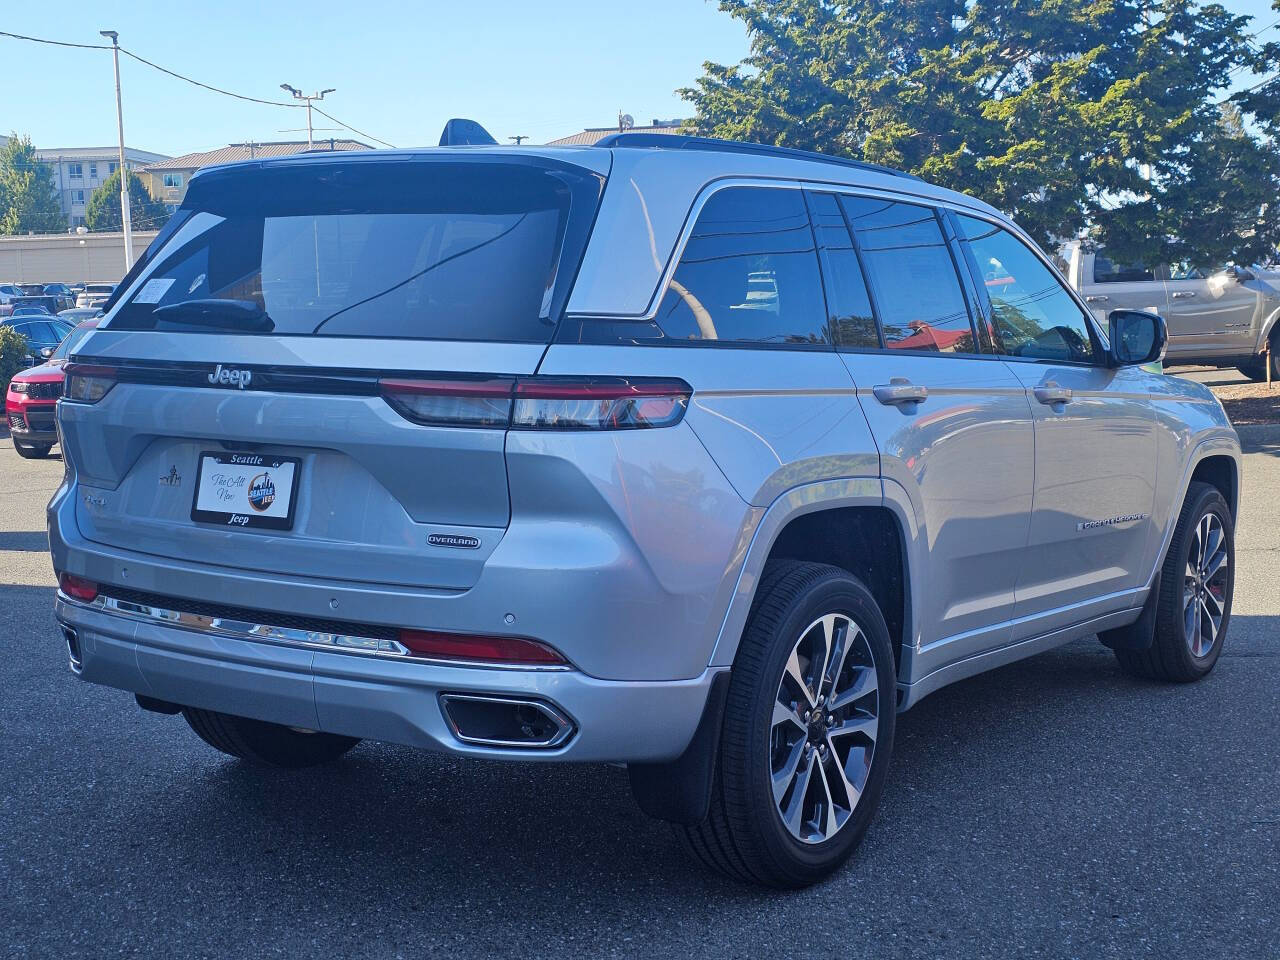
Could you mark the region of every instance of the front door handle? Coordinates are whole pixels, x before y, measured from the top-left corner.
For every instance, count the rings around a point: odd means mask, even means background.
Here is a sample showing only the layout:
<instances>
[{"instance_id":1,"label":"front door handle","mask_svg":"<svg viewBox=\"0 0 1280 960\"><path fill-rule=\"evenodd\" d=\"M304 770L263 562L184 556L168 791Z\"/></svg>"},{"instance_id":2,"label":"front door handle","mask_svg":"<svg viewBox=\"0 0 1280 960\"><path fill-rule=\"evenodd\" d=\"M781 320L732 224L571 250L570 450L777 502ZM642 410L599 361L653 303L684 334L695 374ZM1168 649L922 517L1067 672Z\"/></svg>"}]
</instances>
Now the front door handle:
<instances>
[{"instance_id":1,"label":"front door handle","mask_svg":"<svg viewBox=\"0 0 1280 960\"><path fill-rule=\"evenodd\" d=\"M873 394L880 403L887 405L912 405L924 401L929 394L926 386L913 384L905 378L893 377L887 385L877 385L873 387Z\"/></svg>"},{"instance_id":2,"label":"front door handle","mask_svg":"<svg viewBox=\"0 0 1280 960\"><path fill-rule=\"evenodd\" d=\"M1192 291L1180 291L1171 293L1171 299L1179 299L1192 298L1196 296L1196 293Z\"/></svg>"},{"instance_id":3,"label":"front door handle","mask_svg":"<svg viewBox=\"0 0 1280 960\"><path fill-rule=\"evenodd\" d=\"M1105 295L1090 295L1085 298L1087 303L1094 303L1105 302L1109 300L1109 296Z\"/></svg>"},{"instance_id":4,"label":"front door handle","mask_svg":"<svg viewBox=\"0 0 1280 960\"><path fill-rule=\"evenodd\" d=\"M1034 388L1034 397L1041 403L1057 407L1064 404L1071 402L1073 394L1071 388L1063 387L1051 380Z\"/></svg>"}]
</instances>

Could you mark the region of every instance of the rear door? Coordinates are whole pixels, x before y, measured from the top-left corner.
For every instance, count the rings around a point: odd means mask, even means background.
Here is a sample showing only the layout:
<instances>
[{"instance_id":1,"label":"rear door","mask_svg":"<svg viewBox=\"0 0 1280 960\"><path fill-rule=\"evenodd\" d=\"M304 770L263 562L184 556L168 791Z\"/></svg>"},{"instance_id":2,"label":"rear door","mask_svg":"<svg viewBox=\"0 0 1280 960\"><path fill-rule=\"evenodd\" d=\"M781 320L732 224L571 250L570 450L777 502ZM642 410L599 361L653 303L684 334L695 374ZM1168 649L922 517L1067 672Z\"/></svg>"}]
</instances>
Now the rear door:
<instances>
[{"instance_id":1,"label":"rear door","mask_svg":"<svg viewBox=\"0 0 1280 960\"><path fill-rule=\"evenodd\" d=\"M998 343L1010 370L1025 388L1035 424L1035 487L1028 546L1017 581L1014 640L1030 637L1129 605L1131 591L1145 583L1144 556L1153 525L1156 454L1155 420L1147 395L1154 377L1138 367L1115 369L1105 366L1101 342L1089 326L1085 314L1050 268L1023 240L998 224L968 215L955 217L973 270L999 279L983 285L983 308L993 319Z\"/></svg>"},{"instance_id":2,"label":"rear door","mask_svg":"<svg viewBox=\"0 0 1280 960\"><path fill-rule=\"evenodd\" d=\"M1015 599L1014 590L1026 547L1032 495L1034 446L1030 411L1022 384L1001 361L983 349L987 331L975 326L969 309L973 296L959 271L949 224L931 207L877 197L811 195L827 271L837 289L833 296L839 349L854 378L860 403L878 445L883 477L903 488L912 500L927 548L920 557L927 569L911 571L920 586L918 665L924 672L1008 642Z\"/></svg>"},{"instance_id":3,"label":"rear door","mask_svg":"<svg viewBox=\"0 0 1280 960\"><path fill-rule=\"evenodd\" d=\"M1254 347L1254 318L1261 306L1261 298L1255 288L1256 280L1239 281L1222 270L1203 270L1182 262L1169 267L1167 318L1170 356L1193 355L1203 357L1236 357L1252 354Z\"/></svg>"},{"instance_id":4,"label":"rear door","mask_svg":"<svg viewBox=\"0 0 1280 960\"><path fill-rule=\"evenodd\" d=\"M531 158L527 162L477 154L468 160L372 159L283 163L198 177L187 194L188 217L74 356L69 379L98 378L111 387L99 401L63 403L62 432L82 490L76 513L82 534L94 541L157 555L273 574L457 589L469 588L508 524L509 501L503 448L511 377L536 370L576 269L603 181L598 172Z\"/></svg>"}]
</instances>

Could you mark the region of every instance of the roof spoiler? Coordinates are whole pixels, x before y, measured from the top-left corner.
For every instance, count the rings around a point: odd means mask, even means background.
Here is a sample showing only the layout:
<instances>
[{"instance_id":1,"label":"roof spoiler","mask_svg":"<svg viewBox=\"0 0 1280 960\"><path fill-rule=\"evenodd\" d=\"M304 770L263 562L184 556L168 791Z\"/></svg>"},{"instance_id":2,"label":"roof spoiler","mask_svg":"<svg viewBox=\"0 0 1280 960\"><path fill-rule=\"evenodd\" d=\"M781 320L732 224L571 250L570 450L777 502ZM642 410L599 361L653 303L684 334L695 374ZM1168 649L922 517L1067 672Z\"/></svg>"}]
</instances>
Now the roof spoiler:
<instances>
[{"instance_id":1,"label":"roof spoiler","mask_svg":"<svg viewBox=\"0 0 1280 960\"><path fill-rule=\"evenodd\" d=\"M477 122L469 119L455 118L449 120L445 125L439 141L439 146L480 145L496 145L497 141Z\"/></svg>"}]
</instances>

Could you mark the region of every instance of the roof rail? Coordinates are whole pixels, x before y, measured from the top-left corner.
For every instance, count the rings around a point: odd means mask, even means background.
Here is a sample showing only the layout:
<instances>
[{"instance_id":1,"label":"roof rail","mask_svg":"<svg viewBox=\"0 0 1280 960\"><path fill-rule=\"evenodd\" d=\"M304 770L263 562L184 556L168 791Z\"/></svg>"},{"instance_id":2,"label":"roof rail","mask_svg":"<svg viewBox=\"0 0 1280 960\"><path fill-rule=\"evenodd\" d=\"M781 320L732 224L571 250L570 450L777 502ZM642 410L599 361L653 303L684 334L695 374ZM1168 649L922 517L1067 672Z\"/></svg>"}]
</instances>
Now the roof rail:
<instances>
[{"instance_id":1,"label":"roof rail","mask_svg":"<svg viewBox=\"0 0 1280 960\"><path fill-rule=\"evenodd\" d=\"M713 151L755 154L837 164L866 170L887 175L919 180L915 175L877 164L845 157L827 155L815 151L691 135L620 132L609 135L596 142L593 146L604 148L657 148Z\"/></svg>"}]
</instances>

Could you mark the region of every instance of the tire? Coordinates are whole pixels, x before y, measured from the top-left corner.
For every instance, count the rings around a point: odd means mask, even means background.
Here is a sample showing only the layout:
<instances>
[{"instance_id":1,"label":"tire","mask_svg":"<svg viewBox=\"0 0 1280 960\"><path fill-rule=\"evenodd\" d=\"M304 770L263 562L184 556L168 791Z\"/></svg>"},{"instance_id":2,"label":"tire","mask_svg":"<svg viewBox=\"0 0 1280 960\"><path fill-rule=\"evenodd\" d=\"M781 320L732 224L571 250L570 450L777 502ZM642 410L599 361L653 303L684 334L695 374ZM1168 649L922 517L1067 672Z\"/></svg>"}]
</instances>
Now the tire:
<instances>
[{"instance_id":1,"label":"tire","mask_svg":"<svg viewBox=\"0 0 1280 960\"><path fill-rule=\"evenodd\" d=\"M894 656L883 615L867 586L844 570L822 564L781 561L765 568L731 673L709 812L701 824L677 828L691 852L709 868L742 881L780 888L800 888L819 881L841 867L862 839L878 806L892 749L896 717ZM831 713L804 724L815 699ZM783 771L780 794L773 787L775 771ZM813 669L822 650L827 668Z\"/></svg>"},{"instance_id":2,"label":"tire","mask_svg":"<svg viewBox=\"0 0 1280 960\"><path fill-rule=\"evenodd\" d=\"M273 723L200 709L183 707L182 713L193 731L209 745L226 754L256 764L295 769L317 765L336 760L359 743L360 739L320 732L304 732Z\"/></svg>"},{"instance_id":3,"label":"tire","mask_svg":"<svg viewBox=\"0 0 1280 960\"><path fill-rule=\"evenodd\" d=\"M1267 378L1267 358L1266 354L1260 354L1245 364L1238 365L1236 369L1255 382L1265 382ZM1272 382L1280 382L1280 330L1272 333L1270 340L1270 361L1272 369Z\"/></svg>"},{"instance_id":4,"label":"tire","mask_svg":"<svg viewBox=\"0 0 1280 960\"><path fill-rule=\"evenodd\" d=\"M1114 651L1122 669L1132 676L1170 682L1191 682L1201 679L1212 670L1220 654L1229 624L1234 586L1234 528L1229 506L1215 486L1195 481L1189 487L1161 573L1153 642L1148 649ZM1202 556L1202 544L1208 544L1208 551ZM1212 568L1214 572L1206 578L1204 571ZM1214 531L1220 532L1220 540L1215 541Z\"/></svg>"},{"instance_id":5,"label":"tire","mask_svg":"<svg viewBox=\"0 0 1280 960\"><path fill-rule=\"evenodd\" d=\"M15 440L14 447L19 456L26 459L40 459L45 458L51 453L52 445L36 444L27 444L19 442Z\"/></svg>"}]
</instances>

